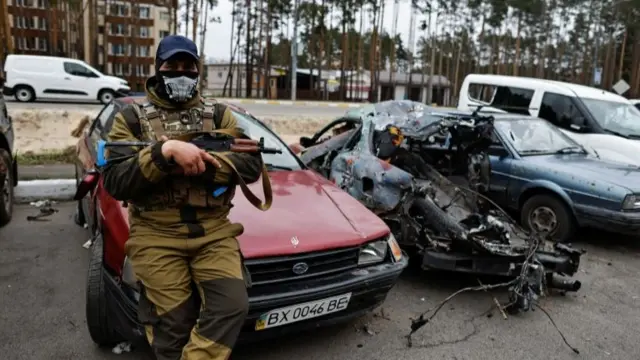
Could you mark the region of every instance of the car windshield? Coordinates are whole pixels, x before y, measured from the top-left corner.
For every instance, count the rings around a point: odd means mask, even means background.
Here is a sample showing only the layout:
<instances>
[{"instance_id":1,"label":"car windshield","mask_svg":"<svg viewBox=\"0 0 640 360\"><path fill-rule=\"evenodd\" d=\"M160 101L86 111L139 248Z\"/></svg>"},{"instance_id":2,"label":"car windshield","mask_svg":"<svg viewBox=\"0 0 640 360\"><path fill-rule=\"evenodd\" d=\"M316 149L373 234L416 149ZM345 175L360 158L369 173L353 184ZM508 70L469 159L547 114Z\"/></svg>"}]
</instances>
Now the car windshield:
<instances>
[{"instance_id":1,"label":"car windshield","mask_svg":"<svg viewBox=\"0 0 640 360\"><path fill-rule=\"evenodd\" d=\"M250 116L236 111L232 111L238 120L238 126L243 129L246 134L254 140L258 140L262 137L264 140L265 147L275 148L282 150L282 154L271 154L263 153L262 156L265 163L268 167L272 167L268 170L297 170L301 169L299 162L295 157L288 149L285 143L276 135Z\"/></svg>"},{"instance_id":2,"label":"car windshield","mask_svg":"<svg viewBox=\"0 0 640 360\"><path fill-rule=\"evenodd\" d=\"M574 149L578 151L582 151L581 146L564 134L550 123L542 119L530 119L504 120L495 121L495 127L503 138L510 142L518 153L522 155L550 154L560 152L569 149Z\"/></svg>"},{"instance_id":3,"label":"car windshield","mask_svg":"<svg viewBox=\"0 0 640 360\"><path fill-rule=\"evenodd\" d=\"M633 105L628 103L615 102L611 101L581 98L582 101L591 113L597 122L605 129L609 131L621 134L625 136L640 137L640 110Z\"/></svg>"}]
</instances>

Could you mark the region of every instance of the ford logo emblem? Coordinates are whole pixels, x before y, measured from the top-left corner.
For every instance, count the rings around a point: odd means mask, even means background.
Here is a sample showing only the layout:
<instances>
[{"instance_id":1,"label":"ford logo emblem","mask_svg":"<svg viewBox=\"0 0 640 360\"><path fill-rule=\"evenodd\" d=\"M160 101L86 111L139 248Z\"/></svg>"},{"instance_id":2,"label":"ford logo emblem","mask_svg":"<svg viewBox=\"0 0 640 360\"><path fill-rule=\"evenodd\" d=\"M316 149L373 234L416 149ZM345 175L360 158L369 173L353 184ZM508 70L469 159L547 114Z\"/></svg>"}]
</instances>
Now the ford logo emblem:
<instances>
[{"instance_id":1,"label":"ford logo emblem","mask_svg":"<svg viewBox=\"0 0 640 360\"><path fill-rule=\"evenodd\" d=\"M295 264L292 269L293 272L298 275L301 275L307 272L309 268L308 264L304 263L305 262L301 262Z\"/></svg>"}]
</instances>

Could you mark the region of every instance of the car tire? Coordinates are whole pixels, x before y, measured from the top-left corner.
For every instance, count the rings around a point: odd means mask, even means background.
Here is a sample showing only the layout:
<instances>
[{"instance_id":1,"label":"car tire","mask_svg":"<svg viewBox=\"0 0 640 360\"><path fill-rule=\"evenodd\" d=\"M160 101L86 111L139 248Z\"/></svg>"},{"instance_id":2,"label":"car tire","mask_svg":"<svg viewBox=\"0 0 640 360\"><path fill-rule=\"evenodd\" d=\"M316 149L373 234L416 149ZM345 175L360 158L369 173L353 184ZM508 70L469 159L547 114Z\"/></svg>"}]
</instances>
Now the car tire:
<instances>
[{"instance_id":1,"label":"car tire","mask_svg":"<svg viewBox=\"0 0 640 360\"><path fill-rule=\"evenodd\" d=\"M10 222L12 218L14 199L14 183L11 158L8 152L4 149L0 149L0 167L4 167L7 170L5 175L0 175L0 226L4 226Z\"/></svg>"},{"instance_id":2,"label":"car tire","mask_svg":"<svg viewBox=\"0 0 640 360\"><path fill-rule=\"evenodd\" d=\"M98 100L104 105L106 105L110 103L115 97L115 92L114 92L110 90L102 90L98 95Z\"/></svg>"},{"instance_id":3,"label":"car tire","mask_svg":"<svg viewBox=\"0 0 640 360\"><path fill-rule=\"evenodd\" d=\"M86 293L86 319L91 339L100 346L112 346L124 340L115 330L110 322L108 307L110 297L106 290L105 285L103 259L103 240L101 235L97 235L91 247L91 254L88 273Z\"/></svg>"},{"instance_id":4,"label":"car tire","mask_svg":"<svg viewBox=\"0 0 640 360\"><path fill-rule=\"evenodd\" d=\"M23 86L17 86L14 90L14 96L17 101L22 102L33 102L35 99L35 91L31 87L21 85Z\"/></svg>"},{"instance_id":5,"label":"car tire","mask_svg":"<svg viewBox=\"0 0 640 360\"><path fill-rule=\"evenodd\" d=\"M527 199L522 208L520 215L522 224L527 230L539 232L551 231L550 236L551 240L557 242L568 242L573 236L578 228L570 210L563 201L556 196L544 194L539 194ZM541 221L535 219L542 217Z\"/></svg>"}]
</instances>

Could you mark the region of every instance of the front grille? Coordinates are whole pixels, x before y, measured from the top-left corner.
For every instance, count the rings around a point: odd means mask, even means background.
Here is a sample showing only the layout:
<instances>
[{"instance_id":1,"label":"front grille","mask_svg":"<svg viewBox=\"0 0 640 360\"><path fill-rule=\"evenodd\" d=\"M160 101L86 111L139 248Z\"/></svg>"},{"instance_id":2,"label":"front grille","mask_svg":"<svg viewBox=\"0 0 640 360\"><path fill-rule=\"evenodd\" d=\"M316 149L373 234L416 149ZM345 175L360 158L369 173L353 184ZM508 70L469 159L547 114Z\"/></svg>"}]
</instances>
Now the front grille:
<instances>
[{"instance_id":1,"label":"front grille","mask_svg":"<svg viewBox=\"0 0 640 360\"><path fill-rule=\"evenodd\" d=\"M255 286L288 282L319 277L346 271L357 267L360 247L351 247L342 249L302 254L301 255L277 257L270 258L246 260L245 263L251 277L252 284ZM296 274L293 270L295 264L304 263L308 266L308 270L302 274Z\"/></svg>"}]
</instances>

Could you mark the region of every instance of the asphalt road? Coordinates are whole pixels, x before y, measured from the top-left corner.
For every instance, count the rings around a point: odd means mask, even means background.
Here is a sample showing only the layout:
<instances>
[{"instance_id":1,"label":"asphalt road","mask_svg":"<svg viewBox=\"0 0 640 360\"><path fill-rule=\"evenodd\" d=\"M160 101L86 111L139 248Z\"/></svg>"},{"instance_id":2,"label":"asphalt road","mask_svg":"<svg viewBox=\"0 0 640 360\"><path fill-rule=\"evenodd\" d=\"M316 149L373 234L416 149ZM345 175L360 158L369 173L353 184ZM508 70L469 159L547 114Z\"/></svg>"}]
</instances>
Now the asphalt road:
<instances>
[{"instance_id":1,"label":"asphalt road","mask_svg":"<svg viewBox=\"0 0 640 360\"><path fill-rule=\"evenodd\" d=\"M411 317L431 307L466 283L475 283L467 279L408 271L390 294L383 306L372 314L347 325L318 330L247 348L237 348L233 359L259 359L354 360L366 359L375 360L399 359L412 360L435 359L481 360L544 359L610 359L623 360L640 358L640 246L630 242L612 242L610 235L608 244L593 242L582 244L587 250L579 277L584 284L579 293L548 298L542 304L570 342L582 352L579 357L565 346L548 318L540 311L510 317L505 320L495 309L490 295L486 293L462 294L446 305L434 320L414 335L414 347L408 349L403 336L408 333ZM27 222L25 216L37 214L39 209L25 205L16 207L13 222L0 230L0 351L2 358L16 360L87 359L152 359L147 348L136 349L133 353L118 355L96 348L89 338L84 317L86 273L89 253L81 245L87 240L87 232L72 223L73 203L56 204L58 211L45 222Z\"/></svg>"},{"instance_id":2,"label":"asphalt road","mask_svg":"<svg viewBox=\"0 0 640 360\"><path fill-rule=\"evenodd\" d=\"M281 116L294 117L303 114L305 118L314 117L336 117L346 113L347 108L320 106L313 106L301 104L286 105L272 104L259 104L243 103L238 105L244 108L256 117L273 116ZM37 109L44 110L48 109L65 110L100 110L103 106L98 103L45 102L39 101L31 103L21 103L9 98L7 100L7 106L9 110Z\"/></svg>"}]
</instances>

